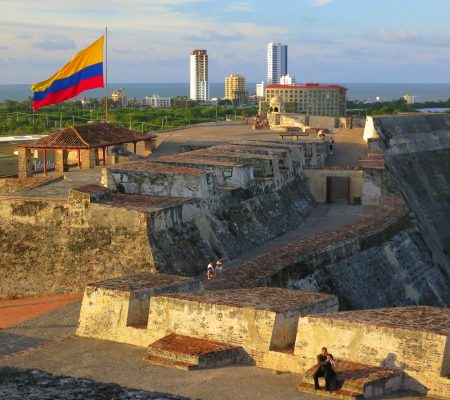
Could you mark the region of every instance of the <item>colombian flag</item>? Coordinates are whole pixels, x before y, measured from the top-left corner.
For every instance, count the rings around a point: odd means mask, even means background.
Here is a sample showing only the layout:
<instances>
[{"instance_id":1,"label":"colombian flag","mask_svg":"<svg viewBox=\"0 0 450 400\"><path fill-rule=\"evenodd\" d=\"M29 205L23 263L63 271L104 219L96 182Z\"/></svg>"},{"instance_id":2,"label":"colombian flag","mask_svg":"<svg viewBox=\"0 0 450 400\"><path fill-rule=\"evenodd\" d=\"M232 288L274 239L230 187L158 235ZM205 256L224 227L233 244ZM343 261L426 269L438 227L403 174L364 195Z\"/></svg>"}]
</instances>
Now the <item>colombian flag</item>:
<instances>
[{"instance_id":1,"label":"colombian flag","mask_svg":"<svg viewBox=\"0 0 450 400\"><path fill-rule=\"evenodd\" d=\"M51 77L44 81L34 84L31 88L34 93L33 102L33 107L34 111L44 106L61 102L71 98L83 91L104 86L103 77L103 49L104 37L102 36L92 44L80 52L68 63Z\"/></svg>"}]
</instances>

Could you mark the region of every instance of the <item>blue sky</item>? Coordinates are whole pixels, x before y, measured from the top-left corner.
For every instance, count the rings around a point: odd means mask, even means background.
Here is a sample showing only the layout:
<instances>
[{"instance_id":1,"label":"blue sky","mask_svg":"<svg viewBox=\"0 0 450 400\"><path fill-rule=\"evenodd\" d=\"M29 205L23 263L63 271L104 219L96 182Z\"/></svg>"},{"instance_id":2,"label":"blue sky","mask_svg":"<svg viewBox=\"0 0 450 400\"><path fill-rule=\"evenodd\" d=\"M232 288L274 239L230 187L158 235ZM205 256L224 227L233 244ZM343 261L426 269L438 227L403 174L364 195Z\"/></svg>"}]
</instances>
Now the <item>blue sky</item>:
<instances>
[{"instance_id":1,"label":"blue sky","mask_svg":"<svg viewBox=\"0 0 450 400\"><path fill-rule=\"evenodd\" d=\"M289 58L288 71L299 82L419 82L449 83L450 47L450 0L287 0L281 1L255 0L229 1L203 0L59 0L0 0L0 83L32 83L48 78L80 50L100 36L108 25L109 82L187 82L189 78L189 52L195 48L208 49L210 82L221 82L226 75L235 72L243 74L249 82L264 81L266 74L266 50L268 41L278 41L288 45Z\"/></svg>"}]
</instances>

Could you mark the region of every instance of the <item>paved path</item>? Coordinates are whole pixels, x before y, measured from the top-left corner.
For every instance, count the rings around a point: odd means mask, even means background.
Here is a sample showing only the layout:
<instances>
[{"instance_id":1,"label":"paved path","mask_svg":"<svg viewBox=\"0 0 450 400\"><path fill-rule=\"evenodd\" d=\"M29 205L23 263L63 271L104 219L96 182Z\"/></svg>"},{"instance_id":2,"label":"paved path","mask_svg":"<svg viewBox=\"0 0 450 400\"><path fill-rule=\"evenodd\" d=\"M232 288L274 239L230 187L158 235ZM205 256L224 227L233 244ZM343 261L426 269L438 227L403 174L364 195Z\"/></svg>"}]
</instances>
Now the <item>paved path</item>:
<instances>
[{"instance_id":1,"label":"paved path","mask_svg":"<svg viewBox=\"0 0 450 400\"><path fill-rule=\"evenodd\" d=\"M234 268L251 259L257 256L281 246L288 244L290 242L298 241L309 238L313 236L339 227L350 223L362 217L372 211L374 207L355 205L348 205L344 203L337 203L327 204L321 203L316 207L301 226L295 230L289 232L231 261L224 269Z\"/></svg>"},{"instance_id":2,"label":"paved path","mask_svg":"<svg viewBox=\"0 0 450 400\"><path fill-rule=\"evenodd\" d=\"M19 323L57 309L65 305L81 300L83 294L79 293L69 293L71 294L57 295L52 295L29 298L14 300L0 301L0 329L2 329Z\"/></svg>"},{"instance_id":3,"label":"paved path","mask_svg":"<svg viewBox=\"0 0 450 400\"><path fill-rule=\"evenodd\" d=\"M335 141L334 148L334 154L328 156L325 165L328 167L339 167L354 166L359 158L365 158L367 155L367 144L363 138L364 128L355 128L353 129L341 129L337 134L333 135Z\"/></svg>"}]
</instances>

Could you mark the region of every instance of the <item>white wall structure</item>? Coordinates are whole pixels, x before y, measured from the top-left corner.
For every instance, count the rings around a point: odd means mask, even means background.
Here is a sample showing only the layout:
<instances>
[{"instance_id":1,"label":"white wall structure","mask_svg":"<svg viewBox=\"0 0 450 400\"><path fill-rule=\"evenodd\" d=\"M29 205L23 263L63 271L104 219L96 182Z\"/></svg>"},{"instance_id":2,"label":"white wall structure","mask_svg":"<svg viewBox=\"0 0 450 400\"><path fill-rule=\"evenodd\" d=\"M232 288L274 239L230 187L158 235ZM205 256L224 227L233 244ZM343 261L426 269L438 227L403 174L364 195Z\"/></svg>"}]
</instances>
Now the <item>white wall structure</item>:
<instances>
[{"instance_id":1,"label":"white wall structure","mask_svg":"<svg viewBox=\"0 0 450 400\"><path fill-rule=\"evenodd\" d=\"M200 101L208 101L209 97L208 65L208 56L206 50L192 50L190 57L190 99Z\"/></svg>"},{"instance_id":2,"label":"white wall structure","mask_svg":"<svg viewBox=\"0 0 450 400\"><path fill-rule=\"evenodd\" d=\"M368 141L368 139L376 139L379 137L374 125L373 117L369 116L366 119L366 120L363 137L365 141Z\"/></svg>"},{"instance_id":3,"label":"white wall structure","mask_svg":"<svg viewBox=\"0 0 450 400\"><path fill-rule=\"evenodd\" d=\"M268 44L267 59L267 82L270 84L276 84L280 83L281 76L287 75L287 58L288 52L287 45L283 45L280 43L271 42Z\"/></svg>"}]
</instances>

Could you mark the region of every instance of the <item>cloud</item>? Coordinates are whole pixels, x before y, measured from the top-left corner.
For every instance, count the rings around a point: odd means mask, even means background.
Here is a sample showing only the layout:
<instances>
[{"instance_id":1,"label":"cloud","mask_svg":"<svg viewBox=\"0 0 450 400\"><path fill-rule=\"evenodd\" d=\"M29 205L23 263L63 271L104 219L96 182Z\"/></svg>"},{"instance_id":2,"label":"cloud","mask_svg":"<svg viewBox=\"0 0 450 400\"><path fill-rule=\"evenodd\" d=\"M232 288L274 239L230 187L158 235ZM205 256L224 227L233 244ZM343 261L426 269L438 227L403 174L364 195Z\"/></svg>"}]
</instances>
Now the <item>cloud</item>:
<instances>
[{"instance_id":1,"label":"cloud","mask_svg":"<svg viewBox=\"0 0 450 400\"><path fill-rule=\"evenodd\" d=\"M75 49L76 47L75 43L72 39L59 36L53 37L48 37L44 40L39 41L33 44L32 46L39 49L50 50L60 50Z\"/></svg>"},{"instance_id":2,"label":"cloud","mask_svg":"<svg viewBox=\"0 0 450 400\"><path fill-rule=\"evenodd\" d=\"M317 6L320 6L328 4L334 1L335 0L312 0L313 4Z\"/></svg>"},{"instance_id":3,"label":"cloud","mask_svg":"<svg viewBox=\"0 0 450 400\"><path fill-rule=\"evenodd\" d=\"M18 34L14 37L17 39L22 40L29 40L33 38L34 37L30 34L24 33L20 33L22 34Z\"/></svg>"},{"instance_id":4,"label":"cloud","mask_svg":"<svg viewBox=\"0 0 450 400\"><path fill-rule=\"evenodd\" d=\"M251 3L245 2L238 2L233 4L232 4L228 7L226 11L237 12L251 12L253 9L253 5L252 7Z\"/></svg>"},{"instance_id":5,"label":"cloud","mask_svg":"<svg viewBox=\"0 0 450 400\"><path fill-rule=\"evenodd\" d=\"M9 46L5 45L0 45L0 50L8 50L9 48Z\"/></svg>"},{"instance_id":6,"label":"cloud","mask_svg":"<svg viewBox=\"0 0 450 400\"><path fill-rule=\"evenodd\" d=\"M437 47L450 47L450 37L446 35L430 36L425 36L414 31L404 31L390 32L382 30L373 35L369 35L370 38L376 41L382 41L383 43L394 44L399 44L420 46Z\"/></svg>"},{"instance_id":7,"label":"cloud","mask_svg":"<svg viewBox=\"0 0 450 400\"><path fill-rule=\"evenodd\" d=\"M245 35L238 32L230 34L224 34L211 30L207 30L209 31L204 31L199 34L201 35L195 36L185 36L184 38L188 40L195 41L205 41L224 42L237 41L241 41L245 39Z\"/></svg>"}]
</instances>

